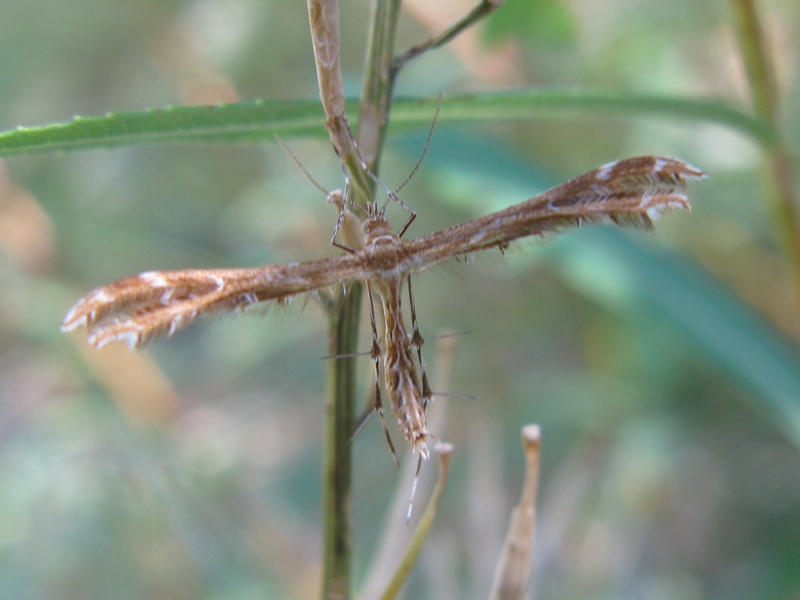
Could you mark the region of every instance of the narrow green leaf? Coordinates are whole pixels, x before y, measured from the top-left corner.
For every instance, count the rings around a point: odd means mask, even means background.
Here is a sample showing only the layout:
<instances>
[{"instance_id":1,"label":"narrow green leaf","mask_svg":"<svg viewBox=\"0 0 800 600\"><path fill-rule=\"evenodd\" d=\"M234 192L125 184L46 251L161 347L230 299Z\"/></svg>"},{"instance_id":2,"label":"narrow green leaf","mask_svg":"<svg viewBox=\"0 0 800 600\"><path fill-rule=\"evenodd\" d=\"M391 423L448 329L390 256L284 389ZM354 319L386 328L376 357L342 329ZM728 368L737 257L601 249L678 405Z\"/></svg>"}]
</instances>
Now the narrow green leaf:
<instances>
[{"instance_id":1,"label":"narrow green leaf","mask_svg":"<svg viewBox=\"0 0 800 600\"><path fill-rule=\"evenodd\" d=\"M276 133L286 137L298 135L324 135L324 115L320 102L315 100L294 100L290 101L266 101L210 106L180 106L129 113L113 113L99 117L76 117L70 122L34 127L20 127L13 131L0 133L0 156L41 152L81 150L127 146L152 143L257 141L272 140Z\"/></svg>"},{"instance_id":2,"label":"narrow green leaf","mask_svg":"<svg viewBox=\"0 0 800 600\"><path fill-rule=\"evenodd\" d=\"M276 134L286 137L305 136L325 137L321 104L315 100L293 100L289 101L266 101L208 106L184 106L130 113L116 113L98 117L77 117L70 122L34 127L23 127L0 134L0 156L47 152L95 149L157 143L240 142L271 142ZM721 124L765 144L771 143L771 134L762 122L724 104L710 101L656 96L611 94L588 91L535 90L512 93L451 96L442 101L440 122L461 123L487 121L606 116L630 118L658 117ZM429 125L438 99L406 99L395 101L392 115L394 128ZM349 103L351 119L356 117L356 101Z\"/></svg>"}]
</instances>

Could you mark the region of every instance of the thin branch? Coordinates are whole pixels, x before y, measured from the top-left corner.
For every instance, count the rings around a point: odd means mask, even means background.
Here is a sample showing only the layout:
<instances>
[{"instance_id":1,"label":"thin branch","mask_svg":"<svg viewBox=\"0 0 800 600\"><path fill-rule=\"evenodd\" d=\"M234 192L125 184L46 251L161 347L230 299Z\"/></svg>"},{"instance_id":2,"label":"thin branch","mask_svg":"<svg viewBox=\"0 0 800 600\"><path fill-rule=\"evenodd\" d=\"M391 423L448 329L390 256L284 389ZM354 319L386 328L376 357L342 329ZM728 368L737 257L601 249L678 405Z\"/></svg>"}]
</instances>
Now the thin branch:
<instances>
[{"instance_id":1,"label":"thin branch","mask_svg":"<svg viewBox=\"0 0 800 600\"><path fill-rule=\"evenodd\" d=\"M479 4L457 22L440 35L432 37L425 41L407 50L395 58L392 63L392 69L394 73L400 70L406 63L430 50L436 49L448 43L462 32L490 14L506 2L503 0L483 0Z\"/></svg>"}]
</instances>

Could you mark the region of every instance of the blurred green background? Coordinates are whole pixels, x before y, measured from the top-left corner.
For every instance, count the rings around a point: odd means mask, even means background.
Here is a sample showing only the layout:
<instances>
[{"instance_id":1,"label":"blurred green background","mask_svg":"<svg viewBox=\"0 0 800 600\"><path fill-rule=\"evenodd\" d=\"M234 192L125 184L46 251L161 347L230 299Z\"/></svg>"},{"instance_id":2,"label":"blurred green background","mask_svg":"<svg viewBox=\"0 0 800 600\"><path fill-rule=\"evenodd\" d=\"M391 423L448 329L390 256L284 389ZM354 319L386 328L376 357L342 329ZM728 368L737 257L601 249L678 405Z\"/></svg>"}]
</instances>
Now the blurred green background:
<instances>
[{"instance_id":1,"label":"blurred green background","mask_svg":"<svg viewBox=\"0 0 800 600\"><path fill-rule=\"evenodd\" d=\"M534 421L544 430L534 591L537 598L800 598L800 353L799 303L771 221L761 149L741 134L716 125L665 118L603 118L587 114L581 117L437 127L425 162L402 196L419 214L408 235L422 235L514 203L610 160L645 153L682 157L712 175L689 189L694 211L663 217L655 234L586 228L543 243L530 240L464 264L448 263L413 279L422 334L470 331L454 340L453 363L446 417L436 433L457 447L448 489L407 597L485 598L523 469L518 429ZM25 599L154 598L308 598L318 594L326 338L324 313L314 300L237 318L207 319L139 354L122 347L90 350L82 334L62 335L57 328L67 308L93 287L145 270L283 263L337 255L328 242L336 214L277 144L260 145L166 145L6 158L0 173L0 597ZM245 0L150 1L92 0L4 0L0 7L0 130L46 124L85 115L237 100L315 98L316 82L305 3ZM748 112L750 103L727 2L632 0L509 0L505 7L452 44L407 66L396 92L423 97L550 86L719 99ZM376 419L354 441L355 572L360 586L368 571L398 475ZM800 4L793 0L769 0L758 3L777 71L788 143L797 149L800 130ZM447 26L470 7L469 1L408 2L398 36L399 50ZM349 96L359 93L369 5L359 0L342 5L343 61ZM381 175L390 187L403 181L418 158L428 131L391 133ZM315 179L328 188L341 186L341 172L327 140L286 140ZM440 362L431 338L425 360L434 376ZM361 366L364 396L373 378L366 358ZM363 349L369 349L368 325L362 328Z\"/></svg>"}]
</instances>

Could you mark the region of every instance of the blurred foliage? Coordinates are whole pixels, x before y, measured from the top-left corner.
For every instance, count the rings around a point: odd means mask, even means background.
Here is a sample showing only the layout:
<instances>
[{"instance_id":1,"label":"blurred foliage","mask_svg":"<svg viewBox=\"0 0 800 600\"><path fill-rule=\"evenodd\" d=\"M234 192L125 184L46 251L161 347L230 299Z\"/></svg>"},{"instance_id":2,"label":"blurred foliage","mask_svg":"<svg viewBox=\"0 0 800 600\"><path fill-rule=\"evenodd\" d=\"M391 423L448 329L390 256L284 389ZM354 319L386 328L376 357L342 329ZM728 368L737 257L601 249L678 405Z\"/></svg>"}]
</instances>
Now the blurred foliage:
<instances>
[{"instance_id":1,"label":"blurred foliage","mask_svg":"<svg viewBox=\"0 0 800 600\"><path fill-rule=\"evenodd\" d=\"M707 170L712 178L692 187L693 213L666 216L654 236L585 229L552 241L520 243L505 254L445 265L415 278L414 289L422 332L471 331L457 339L451 383L437 405L447 405L446 425L436 433L456 446L448 488L407 597L484 597L519 484L518 428L534 420L543 426L543 462L536 557L536 597L792 598L800 595L800 466L797 430L800 320L790 274L768 214L758 141L720 124L596 115L589 110L543 121L441 123L422 169L403 192L419 215L408 235L420 235L519 201L559 181L614 159L643 153L679 156ZM313 597L318 593L325 333L322 311L311 301L261 315L206 320L137 354L123 348L89 349L81 335L63 336L57 326L69 306L92 287L143 270L284 263L336 254L327 242L336 214L279 147L266 145L158 145L5 158L0 183L0 598L216 598ZM316 82L304 3L205 0L161 2L6 0L0 7L0 130L96 115L187 104L315 98ZM419 96L554 86L716 99L747 112L749 101L727 3L511 0L478 29L408 66L397 87L402 93ZM356 571L365 578L398 472L373 421L355 443ZM759 3L786 108L783 134L792 149L800 142L799 4L789 0ZM343 3L344 66L351 95L358 91L368 2ZM393 134L381 173L388 186L403 181L421 152L425 127ZM339 187L341 171L326 141L287 138L291 147L322 186ZM451 15L430 15L425 2L409 2L398 42L402 48L442 29L467 8L456 4ZM425 362L436 372L435 342L429 342ZM365 396L370 388L370 364L362 366Z\"/></svg>"},{"instance_id":2,"label":"blurred foliage","mask_svg":"<svg viewBox=\"0 0 800 600\"><path fill-rule=\"evenodd\" d=\"M556 0L537 0L531 1L513 0L503 5L503 10L496 12L484 27L485 39L490 42L509 41L513 43L522 41L534 47L561 44L568 44L574 41L576 22L567 4Z\"/></svg>"}]
</instances>

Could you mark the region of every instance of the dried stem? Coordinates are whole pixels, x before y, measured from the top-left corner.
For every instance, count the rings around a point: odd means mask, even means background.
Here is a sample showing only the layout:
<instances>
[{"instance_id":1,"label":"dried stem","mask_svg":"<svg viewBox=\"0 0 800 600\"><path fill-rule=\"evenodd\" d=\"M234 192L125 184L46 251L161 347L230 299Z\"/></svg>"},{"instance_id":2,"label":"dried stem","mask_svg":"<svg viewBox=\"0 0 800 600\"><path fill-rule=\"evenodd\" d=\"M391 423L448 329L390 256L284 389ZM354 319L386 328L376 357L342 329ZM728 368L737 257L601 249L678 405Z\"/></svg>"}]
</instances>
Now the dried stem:
<instances>
[{"instance_id":1,"label":"dried stem","mask_svg":"<svg viewBox=\"0 0 800 600\"><path fill-rule=\"evenodd\" d=\"M474 8L457 22L438 36L434 36L423 42L409 49L396 57L392 64L392 69L395 73L404 66L409 61L420 56L430 50L438 48L448 43L458 35L481 19L484 18L505 3L505 0L482 0L481 3Z\"/></svg>"},{"instance_id":2,"label":"dried stem","mask_svg":"<svg viewBox=\"0 0 800 600\"><path fill-rule=\"evenodd\" d=\"M792 157L783 136L778 101L778 88L756 8L752 0L733 0L736 22L736 31L752 94L754 107L758 116L771 129L773 142L768 148L767 165L771 175L770 197L772 218L788 259L792 262L796 301L800 304L800 216L797 211L797 202L795 180Z\"/></svg>"},{"instance_id":3,"label":"dried stem","mask_svg":"<svg viewBox=\"0 0 800 600\"><path fill-rule=\"evenodd\" d=\"M439 460L439 475L430 501L411 539L408 549L399 564L392 579L381 597L382 600L390 600L397 597L402 590L409 574L420 554L433 522L446 482L449 471L450 460L453 449L452 445L440 443L435 446L434 450Z\"/></svg>"},{"instance_id":4,"label":"dried stem","mask_svg":"<svg viewBox=\"0 0 800 600\"><path fill-rule=\"evenodd\" d=\"M345 118L345 94L341 70L340 55L339 9L338 0L308 0L309 19L321 101L328 119L338 119ZM331 135L334 144L338 150L346 150L349 139L336 137L332 130Z\"/></svg>"},{"instance_id":5,"label":"dried stem","mask_svg":"<svg viewBox=\"0 0 800 600\"><path fill-rule=\"evenodd\" d=\"M526 461L526 466L520 502L512 513L506 538L496 568L491 592L489 596L491 600L514 600L523 598L528 586L531 570L531 556L535 530L536 516L536 500L540 462L540 429L538 425L530 425L522 429L522 438Z\"/></svg>"},{"instance_id":6,"label":"dried stem","mask_svg":"<svg viewBox=\"0 0 800 600\"><path fill-rule=\"evenodd\" d=\"M354 145L352 133L345 113L346 103L340 58L341 43L338 0L308 0L309 20L321 101L327 118L325 125L337 153L346 167L355 189L354 200L365 207L370 199L372 184L361 168L357 150Z\"/></svg>"}]
</instances>

